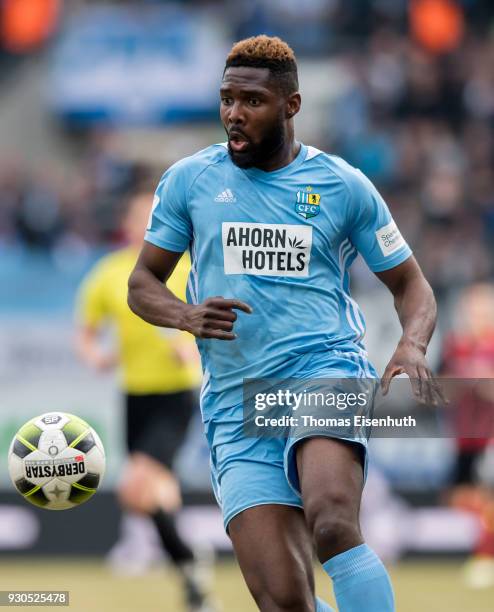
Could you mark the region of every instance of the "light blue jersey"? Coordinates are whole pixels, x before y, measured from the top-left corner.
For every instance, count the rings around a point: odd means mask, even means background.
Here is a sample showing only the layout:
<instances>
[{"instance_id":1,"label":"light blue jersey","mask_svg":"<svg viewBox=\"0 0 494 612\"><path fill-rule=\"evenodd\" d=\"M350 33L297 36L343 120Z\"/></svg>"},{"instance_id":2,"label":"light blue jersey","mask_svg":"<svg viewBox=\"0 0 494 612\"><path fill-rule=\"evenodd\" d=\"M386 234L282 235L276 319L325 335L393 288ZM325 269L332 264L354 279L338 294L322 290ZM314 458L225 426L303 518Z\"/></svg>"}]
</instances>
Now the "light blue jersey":
<instances>
[{"instance_id":1,"label":"light blue jersey","mask_svg":"<svg viewBox=\"0 0 494 612\"><path fill-rule=\"evenodd\" d=\"M233 328L238 337L233 341L198 339L204 372L202 410L206 422L216 412L242 403L242 379L296 375L289 367L309 355L320 354L324 370L324 355L331 351L360 354L364 352L362 341L365 331L364 318L349 291L349 269L359 251L371 270L377 272L395 267L411 256L411 251L399 232L384 201L367 178L341 159L304 145L291 164L271 173L254 168L240 170L230 159L225 145L214 145L174 164L164 175L157 188L152 214L145 240L159 247L179 253L190 248L192 264L188 285L188 302L199 303L212 296L241 299L253 308L253 315L240 312Z\"/></svg>"}]
</instances>

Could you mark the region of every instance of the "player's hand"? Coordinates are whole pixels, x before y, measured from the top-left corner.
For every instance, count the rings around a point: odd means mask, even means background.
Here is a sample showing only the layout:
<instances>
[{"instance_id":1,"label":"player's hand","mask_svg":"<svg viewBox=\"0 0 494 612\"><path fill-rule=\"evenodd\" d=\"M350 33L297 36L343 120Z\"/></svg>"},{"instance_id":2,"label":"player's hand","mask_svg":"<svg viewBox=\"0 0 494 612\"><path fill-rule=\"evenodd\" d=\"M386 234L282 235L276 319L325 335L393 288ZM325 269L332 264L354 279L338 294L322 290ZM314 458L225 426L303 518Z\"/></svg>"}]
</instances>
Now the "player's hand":
<instances>
[{"instance_id":1,"label":"player's hand","mask_svg":"<svg viewBox=\"0 0 494 612\"><path fill-rule=\"evenodd\" d=\"M253 312L252 308L246 303L236 299L226 299L219 296L206 299L203 303L196 305L188 305L185 314L185 320L183 328L198 338L228 340L233 340L237 337L233 330L234 323L238 317L234 310L240 310L248 314Z\"/></svg>"},{"instance_id":2,"label":"player's hand","mask_svg":"<svg viewBox=\"0 0 494 612\"><path fill-rule=\"evenodd\" d=\"M400 374L404 373L409 376L414 394L420 403L437 406L439 404L443 404L447 403L440 385L434 376L428 365L423 351L415 343L403 341L399 343L397 348L386 368L381 381L381 387L383 395L388 394L390 383L392 378Z\"/></svg>"},{"instance_id":3,"label":"player's hand","mask_svg":"<svg viewBox=\"0 0 494 612\"><path fill-rule=\"evenodd\" d=\"M118 358L116 354L110 352L98 351L94 351L92 354L87 356L87 361L91 367L100 372L104 372L109 371L115 368L118 364Z\"/></svg>"}]
</instances>

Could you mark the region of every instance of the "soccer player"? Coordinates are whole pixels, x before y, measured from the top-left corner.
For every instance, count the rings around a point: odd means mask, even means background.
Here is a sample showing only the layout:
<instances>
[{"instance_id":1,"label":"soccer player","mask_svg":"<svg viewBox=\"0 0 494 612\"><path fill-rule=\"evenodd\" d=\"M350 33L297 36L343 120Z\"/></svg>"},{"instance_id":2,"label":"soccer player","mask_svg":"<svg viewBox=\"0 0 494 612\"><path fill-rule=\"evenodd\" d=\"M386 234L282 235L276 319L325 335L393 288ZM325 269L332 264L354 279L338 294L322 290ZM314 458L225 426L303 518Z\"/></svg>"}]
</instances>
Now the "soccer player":
<instances>
[{"instance_id":1,"label":"soccer player","mask_svg":"<svg viewBox=\"0 0 494 612\"><path fill-rule=\"evenodd\" d=\"M103 257L85 279L79 292L77 350L83 361L97 370L104 371L119 364L126 412L126 434L129 457L118 490L120 503L125 510L150 517L157 528L163 547L183 577L189 611L209 611L200 578L199 565L190 547L180 536L175 526L174 515L182 503L178 481L172 471L173 460L184 439L196 403L195 390L201 380L198 364L194 362L195 347L191 335L174 330L164 330L150 325L132 313L127 304L127 280L139 254L153 197L152 192L141 192L131 195L123 222L123 231L130 245ZM179 262L168 284L174 295L185 298L186 279L190 268L190 259L185 255ZM113 352L104 347L102 332L112 326L116 331L117 350Z\"/></svg>"},{"instance_id":2,"label":"soccer player","mask_svg":"<svg viewBox=\"0 0 494 612\"><path fill-rule=\"evenodd\" d=\"M387 612L395 609L389 575L377 555L363 542L358 518L366 461L366 443L339 438L333 431L302 439L245 437L242 425L242 380L248 378L310 379L376 377L362 343L364 320L349 292L349 267L359 251L369 266L392 292L404 332L382 378L385 392L393 375L408 373L417 395L437 402L437 389L424 355L435 324L436 308L432 292L376 188L358 171L340 159L294 140L294 118L300 108L296 60L290 47L278 38L259 36L236 43L227 58L220 91L220 114L228 140L175 163L164 175L157 188L155 204L139 259L129 281L129 304L133 311L154 325L190 331L197 339L204 375L200 404L210 449L213 484L243 575L260 611L330 611L329 605L314 596L312 541L325 570L332 579L339 610L346 612ZM185 248L191 251L192 267L188 282L188 304L181 302L163 285Z\"/></svg>"}]
</instances>

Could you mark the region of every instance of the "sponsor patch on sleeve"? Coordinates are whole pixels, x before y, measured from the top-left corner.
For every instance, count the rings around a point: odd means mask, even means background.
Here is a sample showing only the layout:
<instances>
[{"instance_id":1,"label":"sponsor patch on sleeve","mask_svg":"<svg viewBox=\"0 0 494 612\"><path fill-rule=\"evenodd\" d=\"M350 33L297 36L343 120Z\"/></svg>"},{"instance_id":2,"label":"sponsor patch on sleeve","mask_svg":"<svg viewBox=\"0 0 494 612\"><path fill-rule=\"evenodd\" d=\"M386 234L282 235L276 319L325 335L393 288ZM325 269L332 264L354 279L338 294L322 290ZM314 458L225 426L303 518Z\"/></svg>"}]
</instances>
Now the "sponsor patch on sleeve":
<instances>
[{"instance_id":1,"label":"sponsor patch on sleeve","mask_svg":"<svg viewBox=\"0 0 494 612\"><path fill-rule=\"evenodd\" d=\"M401 248L406 245L406 243L394 221L393 221L379 229L375 232L378 244L384 256L389 256Z\"/></svg>"}]
</instances>

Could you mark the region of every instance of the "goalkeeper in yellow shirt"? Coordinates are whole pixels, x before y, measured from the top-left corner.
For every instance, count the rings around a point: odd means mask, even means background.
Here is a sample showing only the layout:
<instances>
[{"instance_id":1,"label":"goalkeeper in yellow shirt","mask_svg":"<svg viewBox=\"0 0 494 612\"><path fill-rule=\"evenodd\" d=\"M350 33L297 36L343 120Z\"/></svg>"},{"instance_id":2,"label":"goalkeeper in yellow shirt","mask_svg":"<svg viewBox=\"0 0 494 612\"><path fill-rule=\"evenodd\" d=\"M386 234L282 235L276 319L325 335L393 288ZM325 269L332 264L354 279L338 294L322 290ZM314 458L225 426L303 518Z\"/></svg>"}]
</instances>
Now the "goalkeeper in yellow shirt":
<instances>
[{"instance_id":1,"label":"goalkeeper in yellow shirt","mask_svg":"<svg viewBox=\"0 0 494 612\"><path fill-rule=\"evenodd\" d=\"M154 327L133 314L127 304L127 281L137 259L150 211L153 193L136 193L130 198L123 222L123 230L129 246L103 257L88 274L79 290L77 311L78 327L76 346L78 354L85 363L101 372L118 366L126 413L126 436L129 458L118 491L119 502L125 510L150 516L155 524L164 548L183 577L189 612L204 612L212 610L205 597L197 572L197 562L191 549L182 539L175 526L174 514L181 505L181 496L178 482L172 471L173 460L184 439L196 403L194 392L200 381L200 369L194 339L186 333ZM179 298L185 301L185 290L190 264L188 256L183 256L166 284ZM114 329L117 345L115 352L109 352L102 342L101 333L110 326Z\"/></svg>"}]
</instances>

